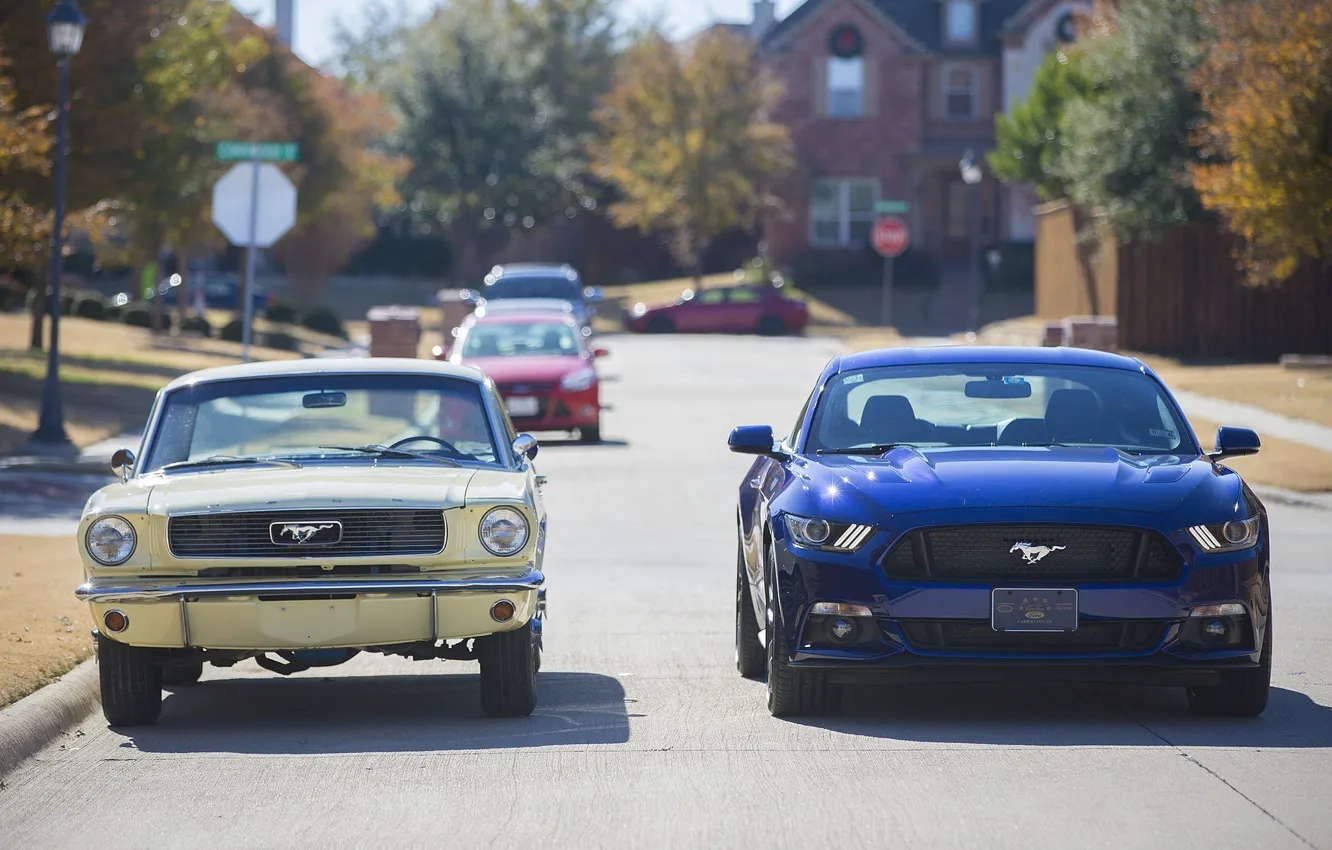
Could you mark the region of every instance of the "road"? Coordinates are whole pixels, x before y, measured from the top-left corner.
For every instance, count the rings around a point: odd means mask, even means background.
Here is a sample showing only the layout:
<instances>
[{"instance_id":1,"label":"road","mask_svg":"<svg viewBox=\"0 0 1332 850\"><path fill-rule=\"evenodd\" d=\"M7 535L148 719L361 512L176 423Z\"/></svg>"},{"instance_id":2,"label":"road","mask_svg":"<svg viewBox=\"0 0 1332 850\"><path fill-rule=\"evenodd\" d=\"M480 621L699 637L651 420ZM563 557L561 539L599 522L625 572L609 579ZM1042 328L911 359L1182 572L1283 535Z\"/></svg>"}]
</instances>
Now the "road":
<instances>
[{"instance_id":1,"label":"road","mask_svg":"<svg viewBox=\"0 0 1332 850\"><path fill-rule=\"evenodd\" d=\"M733 497L747 463L724 448L730 426L766 422L785 432L834 344L818 340L609 338L607 446L545 446L537 464L550 479L549 619L540 710L525 721L487 721L478 710L474 667L361 656L349 665L280 679L247 662L228 672L210 668L202 685L167 696L160 725L119 735L95 717L0 789L0 847L382 847L959 848L1332 848L1332 581L1328 567L1332 530L1327 511L1272 504L1277 650L1272 704L1258 721L1206 720L1190 716L1180 691L1063 686L947 686L857 694L841 718L791 723L767 715L763 685L741 680L732 666Z\"/></svg>"}]
</instances>

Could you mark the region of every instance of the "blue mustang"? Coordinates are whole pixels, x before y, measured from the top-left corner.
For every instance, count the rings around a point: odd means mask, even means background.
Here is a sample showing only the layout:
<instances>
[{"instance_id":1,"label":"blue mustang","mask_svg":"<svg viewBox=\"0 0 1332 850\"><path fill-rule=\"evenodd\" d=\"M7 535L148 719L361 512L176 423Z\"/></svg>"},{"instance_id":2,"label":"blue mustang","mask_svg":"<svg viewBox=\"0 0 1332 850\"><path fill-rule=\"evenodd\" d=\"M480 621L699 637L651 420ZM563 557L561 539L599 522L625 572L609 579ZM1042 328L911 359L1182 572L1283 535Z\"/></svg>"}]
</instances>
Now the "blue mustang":
<instances>
[{"instance_id":1,"label":"blue mustang","mask_svg":"<svg viewBox=\"0 0 1332 850\"><path fill-rule=\"evenodd\" d=\"M769 710L778 717L838 712L843 687L863 682L978 681L1026 677L1184 686L1195 713L1255 717L1266 707L1273 651L1267 516L1262 503L1222 459L1257 453L1260 439L1248 429L1220 428L1215 452L1205 454L1173 397L1152 370L1133 358L1076 349L943 347L878 351L836 358L825 368L788 438L777 443L769 426L738 426L730 436L731 451L757 456L739 490L735 658L742 676L767 680Z\"/></svg>"}]
</instances>

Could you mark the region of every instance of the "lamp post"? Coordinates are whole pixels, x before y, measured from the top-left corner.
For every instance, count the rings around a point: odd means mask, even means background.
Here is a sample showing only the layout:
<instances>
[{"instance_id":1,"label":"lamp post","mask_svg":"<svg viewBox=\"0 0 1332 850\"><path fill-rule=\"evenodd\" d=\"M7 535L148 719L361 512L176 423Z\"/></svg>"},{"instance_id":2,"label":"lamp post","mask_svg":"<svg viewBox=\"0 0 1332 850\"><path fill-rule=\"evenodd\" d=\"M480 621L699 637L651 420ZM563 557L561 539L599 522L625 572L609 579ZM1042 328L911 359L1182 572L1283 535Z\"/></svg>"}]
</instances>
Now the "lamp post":
<instances>
[{"instance_id":1,"label":"lamp post","mask_svg":"<svg viewBox=\"0 0 1332 850\"><path fill-rule=\"evenodd\" d=\"M968 211L969 255L968 259L972 281L972 299L969 331L973 332L979 331L979 318L981 294L983 290L983 284L981 278L980 235L979 231L980 219L979 187L983 177L983 171L976 159L973 151L967 150L959 164L962 180L969 186Z\"/></svg>"},{"instance_id":2,"label":"lamp post","mask_svg":"<svg viewBox=\"0 0 1332 850\"><path fill-rule=\"evenodd\" d=\"M87 21L78 8L76 0L60 0L47 19L49 49L57 58L58 70L57 144L54 165L53 217L50 309L50 337L48 351L48 361L38 428L30 437L29 448L34 454L68 455L77 451L65 432L59 380L59 328L61 312L61 283L63 260L63 227L65 210L67 129L69 101L69 61L80 49Z\"/></svg>"}]
</instances>

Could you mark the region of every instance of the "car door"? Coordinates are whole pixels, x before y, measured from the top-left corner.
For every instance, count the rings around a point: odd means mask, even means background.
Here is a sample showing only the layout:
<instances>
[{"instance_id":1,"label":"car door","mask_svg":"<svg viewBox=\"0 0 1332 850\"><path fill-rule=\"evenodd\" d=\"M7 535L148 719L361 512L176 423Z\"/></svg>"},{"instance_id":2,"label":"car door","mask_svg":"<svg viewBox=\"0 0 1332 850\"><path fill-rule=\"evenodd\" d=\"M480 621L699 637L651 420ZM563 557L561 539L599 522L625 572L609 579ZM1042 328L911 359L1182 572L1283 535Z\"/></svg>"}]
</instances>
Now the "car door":
<instances>
[{"instance_id":1,"label":"car door","mask_svg":"<svg viewBox=\"0 0 1332 850\"><path fill-rule=\"evenodd\" d=\"M712 333L722 329L725 320L726 294L725 289L706 289L689 300L682 303L674 312L676 331L684 333Z\"/></svg>"},{"instance_id":2,"label":"car door","mask_svg":"<svg viewBox=\"0 0 1332 850\"><path fill-rule=\"evenodd\" d=\"M725 309L723 330L728 333L751 333L756 330L763 313L763 298L760 293L748 287L736 287L727 290L727 301Z\"/></svg>"}]
</instances>

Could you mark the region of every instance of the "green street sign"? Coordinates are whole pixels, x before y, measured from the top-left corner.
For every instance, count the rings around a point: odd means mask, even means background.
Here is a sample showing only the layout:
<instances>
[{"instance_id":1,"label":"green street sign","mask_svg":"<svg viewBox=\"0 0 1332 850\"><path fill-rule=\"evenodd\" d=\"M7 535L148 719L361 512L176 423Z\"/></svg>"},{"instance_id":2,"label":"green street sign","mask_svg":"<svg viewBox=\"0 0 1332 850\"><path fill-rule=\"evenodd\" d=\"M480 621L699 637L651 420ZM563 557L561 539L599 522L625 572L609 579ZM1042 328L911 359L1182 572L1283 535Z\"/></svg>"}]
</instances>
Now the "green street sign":
<instances>
[{"instance_id":1,"label":"green street sign","mask_svg":"<svg viewBox=\"0 0 1332 850\"><path fill-rule=\"evenodd\" d=\"M248 161L253 160L277 162L296 162L299 156L299 144L287 142L277 143L257 143L231 141L217 143L216 158L223 161Z\"/></svg>"},{"instance_id":2,"label":"green street sign","mask_svg":"<svg viewBox=\"0 0 1332 850\"><path fill-rule=\"evenodd\" d=\"M908 202L895 200L885 200L876 202L874 208L875 213L881 215L904 215L908 213L910 206Z\"/></svg>"}]
</instances>

